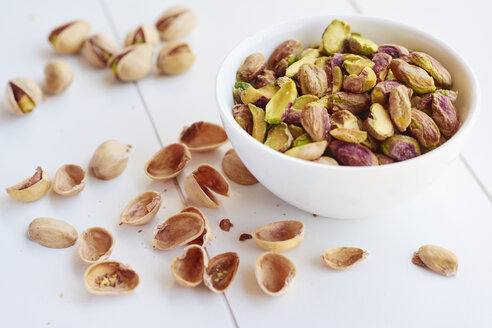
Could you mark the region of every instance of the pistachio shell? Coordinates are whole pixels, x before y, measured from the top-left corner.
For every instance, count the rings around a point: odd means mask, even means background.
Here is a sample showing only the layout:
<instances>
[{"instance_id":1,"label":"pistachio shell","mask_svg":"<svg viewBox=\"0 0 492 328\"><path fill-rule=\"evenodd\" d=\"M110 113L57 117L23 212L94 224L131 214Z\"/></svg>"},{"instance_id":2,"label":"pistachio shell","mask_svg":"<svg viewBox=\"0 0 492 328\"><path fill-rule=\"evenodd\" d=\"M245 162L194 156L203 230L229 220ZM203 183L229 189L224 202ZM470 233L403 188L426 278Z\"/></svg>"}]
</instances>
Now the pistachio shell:
<instances>
[{"instance_id":1,"label":"pistachio shell","mask_svg":"<svg viewBox=\"0 0 492 328\"><path fill-rule=\"evenodd\" d=\"M281 122L280 124L274 125L269 128L265 144L271 148L278 151L283 152L289 149L293 142L293 138L288 127L285 123Z\"/></svg>"},{"instance_id":2,"label":"pistachio shell","mask_svg":"<svg viewBox=\"0 0 492 328\"><path fill-rule=\"evenodd\" d=\"M115 242L113 234L106 229L102 227L92 227L87 229L81 233L80 238L78 245L78 252L80 257L84 262L89 263L93 263L102 261L107 259L111 255Z\"/></svg>"},{"instance_id":3,"label":"pistachio shell","mask_svg":"<svg viewBox=\"0 0 492 328\"><path fill-rule=\"evenodd\" d=\"M259 246L267 250L281 252L293 249L299 246L304 237L305 226L302 222L293 220L288 220L286 221L279 221L262 226L255 229L252 234L254 240Z\"/></svg>"},{"instance_id":4,"label":"pistachio shell","mask_svg":"<svg viewBox=\"0 0 492 328\"><path fill-rule=\"evenodd\" d=\"M174 6L165 11L157 21L156 23L156 27L159 32L161 40L166 41L172 40L184 37L192 31L196 27L197 23L197 15L190 8L183 6Z\"/></svg>"},{"instance_id":5,"label":"pistachio shell","mask_svg":"<svg viewBox=\"0 0 492 328\"><path fill-rule=\"evenodd\" d=\"M55 50L56 51L62 54L74 54L78 52L81 48L83 43L87 38L89 34L90 30L90 25L85 21L81 20L77 20L60 26L51 31L48 38L49 41L52 45Z\"/></svg>"},{"instance_id":6,"label":"pistachio shell","mask_svg":"<svg viewBox=\"0 0 492 328\"><path fill-rule=\"evenodd\" d=\"M240 261L238 254L234 252L227 252L218 255L209 260L208 265L204 273L203 280L206 286L212 291L216 293L221 293L225 291L231 284L235 278Z\"/></svg>"},{"instance_id":7,"label":"pistachio shell","mask_svg":"<svg viewBox=\"0 0 492 328\"><path fill-rule=\"evenodd\" d=\"M327 54L333 54L337 52L341 49L343 43L350 35L350 26L346 22L335 19L330 24L326 29L323 34L322 38L323 48Z\"/></svg>"},{"instance_id":8,"label":"pistachio shell","mask_svg":"<svg viewBox=\"0 0 492 328\"><path fill-rule=\"evenodd\" d=\"M199 164L186 178L184 184L184 188L189 198L194 202L199 205L211 208L218 208L220 206L212 191L224 196L229 197L229 185L226 179L222 175L221 173L211 166L207 164Z\"/></svg>"},{"instance_id":9,"label":"pistachio shell","mask_svg":"<svg viewBox=\"0 0 492 328\"><path fill-rule=\"evenodd\" d=\"M197 287L203 280L203 276L208 263L208 258L206 252L201 246L195 245L191 245L184 248L183 255L175 257L171 263L171 271L177 283L185 287Z\"/></svg>"},{"instance_id":10,"label":"pistachio shell","mask_svg":"<svg viewBox=\"0 0 492 328\"><path fill-rule=\"evenodd\" d=\"M117 47L113 40L108 36L104 34L95 34L85 40L82 49L82 53L88 62L96 66L101 68L106 67L108 62L113 55L117 52Z\"/></svg>"},{"instance_id":11,"label":"pistachio shell","mask_svg":"<svg viewBox=\"0 0 492 328\"><path fill-rule=\"evenodd\" d=\"M193 213L199 215L202 219L204 223L204 229L201 235L197 237L197 238L189 242L188 245L196 245L204 247L208 245L212 240L214 236L214 235L211 224L207 218L204 213L197 208L192 206L189 206L180 211L182 212L180 213Z\"/></svg>"},{"instance_id":12,"label":"pistachio shell","mask_svg":"<svg viewBox=\"0 0 492 328\"><path fill-rule=\"evenodd\" d=\"M170 250L185 245L199 237L203 233L205 225L203 218L199 215L192 212L184 212L177 214L170 217L161 224L155 227L153 243L155 249L164 250Z\"/></svg>"},{"instance_id":13,"label":"pistachio shell","mask_svg":"<svg viewBox=\"0 0 492 328\"><path fill-rule=\"evenodd\" d=\"M136 44L141 44L146 43L151 45L155 47L159 42L159 37L158 33L154 27L144 24L137 27L128 33L125 40L125 47L127 47Z\"/></svg>"},{"instance_id":14,"label":"pistachio shell","mask_svg":"<svg viewBox=\"0 0 492 328\"><path fill-rule=\"evenodd\" d=\"M195 61L196 57L192 52L188 44L183 42L172 42L165 45L159 52L156 65L159 71L164 74L169 75L175 75L180 74L188 70L192 66Z\"/></svg>"},{"instance_id":15,"label":"pistachio shell","mask_svg":"<svg viewBox=\"0 0 492 328\"><path fill-rule=\"evenodd\" d=\"M29 202L37 200L44 196L50 188L51 183L50 177L48 172L41 169L41 167L37 167L36 172L33 176L24 180L17 184L6 189L7 193L13 198L19 201L24 202Z\"/></svg>"},{"instance_id":16,"label":"pistachio shell","mask_svg":"<svg viewBox=\"0 0 492 328\"><path fill-rule=\"evenodd\" d=\"M257 183L258 181L251 173L243 163L239 157L234 149L229 149L224 155L222 162L222 167L223 171L228 178L233 181L239 184L246 185L251 185Z\"/></svg>"},{"instance_id":17,"label":"pistachio shell","mask_svg":"<svg viewBox=\"0 0 492 328\"><path fill-rule=\"evenodd\" d=\"M264 293L270 296L277 296L284 295L290 288L296 276L296 268L292 261L285 256L274 252L267 252L260 255L255 262L255 274L258 284Z\"/></svg>"},{"instance_id":18,"label":"pistachio shell","mask_svg":"<svg viewBox=\"0 0 492 328\"><path fill-rule=\"evenodd\" d=\"M362 259L366 258L368 254L363 250L359 248L351 247L336 247L325 250L322 256L325 263L331 268L337 270L344 270L356 264L362 260Z\"/></svg>"},{"instance_id":19,"label":"pistachio shell","mask_svg":"<svg viewBox=\"0 0 492 328\"><path fill-rule=\"evenodd\" d=\"M153 191L147 191L140 194L131 200L125 207L120 215L120 219L122 223L130 225L142 225L147 223L151 221L155 216L159 210L162 204L162 198L160 193Z\"/></svg>"},{"instance_id":20,"label":"pistachio shell","mask_svg":"<svg viewBox=\"0 0 492 328\"><path fill-rule=\"evenodd\" d=\"M184 127L179 137L179 141L187 146L191 151L200 152L210 151L219 147L227 142L228 138L222 126L212 123L201 121L193 123L191 126Z\"/></svg>"},{"instance_id":21,"label":"pistachio shell","mask_svg":"<svg viewBox=\"0 0 492 328\"><path fill-rule=\"evenodd\" d=\"M321 157L326 149L328 143L325 139L324 141L314 142L293 147L284 153L285 154L294 157L311 161L311 160L315 160Z\"/></svg>"},{"instance_id":22,"label":"pistachio shell","mask_svg":"<svg viewBox=\"0 0 492 328\"><path fill-rule=\"evenodd\" d=\"M32 112L37 105L42 101L42 92L40 87L33 80L26 78L14 78L9 80L6 87L5 96L5 100L8 110L17 115L24 115Z\"/></svg>"},{"instance_id":23,"label":"pistachio shell","mask_svg":"<svg viewBox=\"0 0 492 328\"><path fill-rule=\"evenodd\" d=\"M444 248L438 246L432 245L425 245L420 247L418 251L414 253L414 256L412 260L413 263L419 265L424 266L430 269L435 272L445 276L455 276L457 272L458 268L458 259L456 255L452 252Z\"/></svg>"},{"instance_id":24,"label":"pistachio shell","mask_svg":"<svg viewBox=\"0 0 492 328\"><path fill-rule=\"evenodd\" d=\"M179 143L173 143L162 148L147 161L144 168L145 173L151 178L155 180L166 180L174 178L180 174L188 164L191 159L191 155L186 145Z\"/></svg>"},{"instance_id":25,"label":"pistachio shell","mask_svg":"<svg viewBox=\"0 0 492 328\"><path fill-rule=\"evenodd\" d=\"M279 124L283 115L287 109L289 105L294 102L297 97L297 89L295 84L292 80L288 82L284 83L267 104L265 108L266 115L265 118L266 122L270 124Z\"/></svg>"},{"instance_id":26,"label":"pistachio shell","mask_svg":"<svg viewBox=\"0 0 492 328\"><path fill-rule=\"evenodd\" d=\"M58 194L64 196L70 196L75 195L79 193L85 188L87 177L85 170L81 167L77 165L73 164L68 164L62 166L56 173L53 185L53 190Z\"/></svg>"},{"instance_id":27,"label":"pistachio shell","mask_svg":"<svg viewBox=\"0 0 492 328\"><path fill-rule=\"evenodd\" d=\"M130 152L131 146L122 144L115 140L108 140L99 145L90 161L89 169L95 177L104 180L112 179L118 177L126 168L128 160L128 153Z\"/></svg>"},{"instance_id":28,"label":"pistachio shell","mask_svg":"<svg viewBox=\"0 0 492 328\"><path fill-rule=\"evenodd\" d=\"M46 65L44 71L45 75L44 88L48 93L53 94L57 94L63 91L69 87L73 79L73 72L69 65L65 61L61 60L53 60Z\"/></svg>"},{"instance_id":29,"label":"pistachio shell","mask_svg":"<svg viewBox=\"0 0 492 328\"><path fill-rule=\"evenodd\" d=\"M117 261L111 260L91 264L86 271L84 275L84 283L88 291L96 295L116 295L128 293L136 288L139 283L139 274L131 268L129 266Z\"/></svg>"},{"instance_id":30,"label":"pistachio shell","mask_svg":"<svg viewBox=\"0 0 492 328\"><path fill-rule=\"evenodd\" d=\"M113 55L108 62L108 65L117 79L126 82L133 82L141 79L150 73L152 69L152 62L154 50L154 47L148 44L137 44L126 48L121 52Z\"/></svg>"},{"instance_id":31,"label":"pistachio shell","mask_svg":"<svg viewBox=\"0 0 492 328\"><path fill-rule=\"evenodd\" d=\"M42 217L33 220L30 224L28 230L28 235L30 239L41 245L51 248L65 248L74 245L78 237L78 234L75 228L65 221Z\"/></svg>"}]
</instances>

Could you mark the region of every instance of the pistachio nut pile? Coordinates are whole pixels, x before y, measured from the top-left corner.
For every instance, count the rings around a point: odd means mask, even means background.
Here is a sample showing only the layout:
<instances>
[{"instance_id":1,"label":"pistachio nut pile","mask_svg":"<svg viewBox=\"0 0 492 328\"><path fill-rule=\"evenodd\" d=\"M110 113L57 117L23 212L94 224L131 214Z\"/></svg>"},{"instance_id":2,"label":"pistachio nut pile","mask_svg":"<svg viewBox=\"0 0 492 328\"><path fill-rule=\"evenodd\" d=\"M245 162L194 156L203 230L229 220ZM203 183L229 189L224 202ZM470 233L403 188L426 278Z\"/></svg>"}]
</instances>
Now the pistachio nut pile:
<instances>
[{"instance_id":1,"label":"pistachio nut pile","mask_svg":"<svg viewBox=\"0 0 492 328\"><path fill-rule=\"evenodd\" d=\"M428 53L409 50L402 45L390 44L379 45L357 33L352 33L349 24L339 20L333 20L323 33L321 41L304 50L299 40L288 40L280 43L267 60L261 52L249 55L237 71L233 94L235 105L232 110L235 120L251 136L271 148L291 156L328 165L366 166L387 164L413 158L438 147L455 134L459 126L458 114L454 105L457 98L457 91L452 91L452 77L443 65Z\"/></svg>"}]
</instances>

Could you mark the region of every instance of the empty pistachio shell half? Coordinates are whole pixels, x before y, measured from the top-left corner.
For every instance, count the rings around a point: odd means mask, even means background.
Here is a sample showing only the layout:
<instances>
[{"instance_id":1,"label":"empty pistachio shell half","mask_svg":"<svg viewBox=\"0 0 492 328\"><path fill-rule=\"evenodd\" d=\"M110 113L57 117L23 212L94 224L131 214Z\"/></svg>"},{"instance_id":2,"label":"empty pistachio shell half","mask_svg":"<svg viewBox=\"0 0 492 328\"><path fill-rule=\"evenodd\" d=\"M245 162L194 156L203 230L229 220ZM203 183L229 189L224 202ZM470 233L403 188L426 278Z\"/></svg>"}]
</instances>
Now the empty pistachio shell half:
<instances>
[{"instance_id":1,"label":"empty pistachio shell half","mask_svg":"<svg viewBox=\"0 0 492 328\"><path fill-rule=\"evenodd\" d=\"M142 44L144 43L149 44L155 47L159 42L159 36L157 31L152 27L148 25L144 24L137 27L128 33L125 40L125 47L137 44Z\"/></svg>"},{"instance_id":2,"label":"empty pistachio shell half","mask_svg":"<svg viewBox=\"0 0 492 328\"><path fill-rule=\"evenodd\" d=\"M155 228L153 244L155 249L166 250L170 250L185 245L199 237L203 233L205 225L203 219L200 215L190 212L183 212L172 216Z\"/></svg>"},{"instance_id":3,"label":"empty pistachio shell half","mask_svg":"<svg viewBox=\"0 0 492 328\"><path fill-rule=\"evenodd\" d=\"M67 164L58 169L57 173L56 173L53 185L53 190L58 194L64 196L70 196L75 195L79 193L85 188L87 175L84 169L78 165L72 164Z\"/></svg>"},{"instance_id":4,"label":"empty pistachio shell half","mask_svg":"<svg viewBox=\"0 0 492 328\"><path fill-rule=\"evenodd\" d=\"M208 264L208 258L206 252L201 246L195 245L191 245L184 248L183 255L175 257L171 263L171 267L172 273L177 283L185 287L195 287L202 283L205 270Z\"/></svg>"},{"instance_id":5,"label":"empty pistachio shell half","mask_svg":"<svg viewBox=\"0 0 492 328\"><path fill-rule=\"evenodd\" d=\"M51 94L57 94L63 91L69 87L73 79L73 72L69 65L65 61L61 60L53 60L46 65L44 71L45 75L44 86L45 91Z\"/></svg>"},{"instance_id":6,"label":"empty pistachio shell half","mask_svg":"<svg viewBox=\"0 0 492 328\"><path fill-rule=\"evenodd\" d=\"M97 34L88 38L84 43L82 49L82 53L86 60L95 66L100 67L106 67L109 60L117 51L117 47L113 40L108 36L104 34Z\"/></svg>"},{"instance_id":7,"label":"empty pistachio shell half","mask_svg":"<svg viewBox=\"0 0 492 328\"><path fill-rule=\"evenodd\" d=\"M85 21L81 20L77 20L60 26L51 31L48 38L49 41L52 45L55 50L56 51L62 54L74 54L78 52L81 48L83 43L87 38L89 34L90 30L90 25Z\"/></svg>"},{"instance_id":8,"label":"empty pistachio shell half","mask_svg":"<svg viewBox=\"0 0 492 328\"><path fill-rule=\"evenodd\" d=\"M162 204L162 198L160 192L151 191L147 191L140 194L131 200L123 210L120 215L120 219L122 223L130 225L142 225L147 223L151 221L155 216L159 210Z\"/></svg>"},{"instance_id":9,"label":"empty pistachio shell half","mask_svg":"<svg viewBox=\"0 0 492 328\"><path fill-rule=\"evenodd\" d=\"M257 183L258 181L251 173L244 164L239 157L234 149L229 149L224 155L222 162L222 168L227 177L231 180L239 184L246 185L251 185Z\"/></svg>"},{"instance_id":10,"label":"empty pistachio shell half","mask_svg":"<svg viewBox=\"0 0 492 328\"><path fill-rule=\"evenodd\" d=\"M179 175L188 164L191 159L191 155L186 145L179 143L175 143L164 147L160 150L145 164L144 171L149 177L155 180L166 180L171 179Z\"/></svg>"},{"instance_id":11,"label":"empty pistachio shell half","mask_svg":"<svg viewBox=\"0 0 492 328\"><path fill-rule=\"evenodd\" d=\"M211 208L217 208L221 206L212 192L212 191L224 196L229 197L229 185L227 181L219 171L207 164L199 164L186 178L184 184L184 188L189 198L194 202L199 205Z\"/></svg>"},{"instance_id":12,"label":"empty pistachio shell half","mask_svg":"<svg viewBox=\"0 0 492 328\"><path fill-rule=\"evenodd\" d=\"M164 46L160 51L158 55L156 65L158 70L162 73L168 75L175 75L180 74L188 70L192 66L195 61L196 57L192 52L188 44L181 42L173 42Z\"/></svg>"},{"instance_id":13,"label":"empty pistachio shell half","mask_svg":"<svg viewBox=\"0 0 492 328\"><path fill-rule=\"evenodd\" d=\"M84 283L88 291L97 295L116 295L128 293L136 288L139 283L139 276L136 271L129 267L129 266L117 261L111 260L91 264L84 274Z\"/></svg>"},{"instance_id":14,"label":"empty pistachio shell half","mask_svg":"<svg viewBox=\"0 0 492 328\"><path fill-rule=\"evenodd\" d=\"M41 245L51 248L65 248L74 245L78 237L76 229L65 221L42 217L34 219L30 224L28 230L28 235L30 239Z\"/></svg>"},{"instance_id":15,"label":"empty pistachio shell half","mask_svg":"<svg viewBox=\"0 0 492 328\"><path fill-rule=\"evenodd\" d=\"M252 235L255 242L261 247L270 251L277 251L279 252L291 250L299 246L304 237L305 226L302 222L293 220L287 220L285 221L280 221L272 223L259 227L254 230Z\"/></svg>"},{"instance_id":16,"label":"empty pistachio shell half","mask_svg":"<svg viewBox=\"0 0 492 328\"><path fill-rule=\"evenodd\" d=\"M201 121L193 123L191 126L184 127L178 141L188 146L189 150L197 152L203 152L215 149L226 143L229 140L222 126L212 123Z\"/></svg>"},{"instance_id":17,"label":"empty pistachio shell half","mask_svg":"<svg viewBox=\"0 0 492 328\"><path fill-rule=\"evenodd\" d=\"M160 35L161 40L166 41L172 40L184 37L192 31L196 27L197 23L197 17L195 13L190 8L183 6L175 6L165 11L157 21L155 25Z\"/></svg>"},{"instance_id":18,"label":"empty pistachio shell half","mask_svg":"<svg viewBox=\"0 0 492 328\"><path fill-rule=\"evenodd\" d=\"M26 202L34 201L39 199L45 195L50 188L51 184L51 180L48 172L41 169L41 167L37 167L35 172L33 176L24 180L17 184L6 189L7 193L13 198L19 201Z\"/></svg>"},{"instance_id":19,"label":"empty pistachio shell half","mask_svg":"<svg viewBox=\"0 0 492 328\"><path fill-rule=\"evenodd\" d=\"M17 115L24 115L32 112L37 105L41 102L42 96L42 92L37 83L30 79L26 78L15 78L8 81L5 93L5 100L8 110Z\"/></svg>"},{"instance_id":20,"label":"empty pistachio shell half","mask_svg":"<svg viewBox=\"0 0 492 328\"><path fill-rule=\"evenodd\" d=\"M439 246L433 245L425 245L420 247L418 251L413 254L412 263L429 268L430 269L435 272L445 276L455 276L457 272L458 268L458 259L456 255L452 252L446 249Z\"/></svg>"},{"instance_id":21,"label":"empty pistachio shell half","mask_svg":"<svg viewBox=\"0 0 492 328\"><path fill-rule=\"evenodd\" d=\"M106 229L102 227L92 227L87 229L81 233L80 238L78 245L78 252L80 257L84 262L89 263L93 263L102 261L107 259L111 255L115 242L113 234Z\"/></svg>"},{"instance_id":22,"label":"empty pistachio shell half","mask_svg":"<svg viewBox=\"0 0 492 328\"><path fill-rule=\"evenodd\" d=\"M196 238L188 243L189 245L193 245L192 244L204 247L208 245L211 241L214 235L211 224L207 218L204 213L197 208L192 206L190 206L185 208L180 212L183 213L193 213L199 215L202 219L204 223L204 229L201 235Z\"/></svg>"},{"instance_id":23,"label":"empty pistachio shell half","mask_svg":"<svg viewBox=\"0 0 492 328\"><path fill-rule=\"evenodd\" d=\"M322 256L325 263L331 268L337 270L344 270L354 265L369 255L366 252L359 248L351 247L336 247L325 250Z\"/></svg>"},{"instance_id":24,"label":"empty pistachio shell half","mask_svg":"<svg viewBox=\"0 0 492 328\"><path fill-rule=\"evenodd\" d=\"M221 293L225 291L231 284L235 278L240 261L238 253L232 252L227 252L218 255L209 260L208 265L204 273L203 280L206 286L212 291L216 293Z\"/></svg>"},{"instance_id":25,"label":"empty pistachio shell half","mask_svg":"<svg viewBox=\"0 0 492 328\"><path fill-rule=\"evenodd\" d=\"M273 252L267 252L260 255L255 262L255 273L256 279L262 291L271 296L277 296L284 295L291 287L296 275L296 268L293 262L284 255Z\"/></svg>"},{"instance_id":26,"label":"empty pistachio shell half","mask_svg":"<svg viewBox=\"0 0 492 328\"><path fill-rule=\"evenodd\" d=\"M121 52L113 55L108 62L108 65L111 69L115 77L120 80L126 82L131 82L139 80L149 74L152 69L152 62L154 50L154 47L148 44L137 44L126 48Z\"/></svg>"},{"instance_id":27,"label":"empty pistachio shell half","mask_svg":"<svg viewBox=\"0 0 492 328\"><path fill-rule=\"evenodd\" d=\"M98 146L89 164L89 168L93 175L98 178L104 180L112 179L118 177L126 168L128 160L128 153L130 152L131 146L122 144L115 140L107 140Z\"/></svg>"}]
</instances>

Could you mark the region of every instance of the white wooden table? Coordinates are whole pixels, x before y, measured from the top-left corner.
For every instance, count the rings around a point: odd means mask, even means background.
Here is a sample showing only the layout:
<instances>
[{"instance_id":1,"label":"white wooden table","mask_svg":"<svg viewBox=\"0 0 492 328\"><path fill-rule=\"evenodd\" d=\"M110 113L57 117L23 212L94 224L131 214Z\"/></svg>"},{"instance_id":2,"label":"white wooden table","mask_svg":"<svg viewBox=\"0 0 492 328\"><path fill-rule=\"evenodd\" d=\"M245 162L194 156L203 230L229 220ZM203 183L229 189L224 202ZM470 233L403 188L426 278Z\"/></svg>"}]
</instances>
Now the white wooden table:
<instances>
[{"instance_id":1,"label":"white wooden table","mask_svg":"<svg viewBox=\"0 0 492 328\"><path fill-rule=\"evenodd\" d=\"M115 81L108 70L95 70L79 56L63 58L74 68L74 82L66 92L43 103L31 115L16 118L2 108L0 112L0 190L32 174L38 164L53 174L62 164L75 163L86 167L95 148L104 140L115 139L133 145L128 167L121 177L103 182L90 176L86 189L78 196L63 199L51 192L39 201L24 204L11 199L4 191L0 191L0 327L180 327L185 326L220 327L490 327L492 320L492 228L491 111L492 67L489 63L490 4L478 1L435 1L417 0L407 3L384 0L362 1L197 1L185 1L199 14L199 26L187 39L198 59L190 72L176 77L151 76L137 83L124 84ZM300 211L281 201L259 184L246 187L232 183L231 198L222 200L222 209L204 211L212 222L216 237L207 249L211 256L227 251L237 251L241 258L238 276L226 294L214 294L204 287L185 289L175 283L170 272L170 261L183 250L156 251L151 248L152 226L182 209L182 176L176 181L157 183L146 177L143 171L144 162L163 145L175 142L183 126L199 120L219 122L214 90L216 72L226 54L241 40L267 26L298 17L323 13L357 14L387 17L420 27L448 42L468 59L479 78L483 93L481 117L462 155L446 168L431 187L409 203L392 212L370 220L331 220ZM108 33L120 44L128 30L141 23L153 24L160 13L172 4L159 1L88 0L84 1L31 1L2 1L0 5L0 82L3 86L10 77L27 76L41 83L45 62L58 57L47 42L47 35L54 26L78 18L90 21L93 32ZM42 247L25 237L29 222L40 215L66 220L80 231L92 226L103 226L114 232L117 241L112 258L128 262L141 274L141 285L131 294L120 297L100 297L89 294L83 286L82 276L86 267L77 256L76 247L57 250ZM287 218L301 220L306 224L306 236L300 247L285 254L296 264L298 273L294 286L285 297L272 298L263 294L255 282L252 265L262 250L251 241L238 242L239 235L265 223ZM428 242L452 249L459 256L460 268L457 277L445 278L415 266L410 261L413 251ZM164 205L152 223L142 227L118 226L120 212L130 199L144 190L163 191ZM326 268L320 257L323 249L344 245L359 246L371 254L361 265L344 272L335 272ZM220 150L205 154L194 154L185 174L203 161L220 167L221 156L230 146L224 146ZM230 232L220 231L218 222L227 217L235 224Z\"/></svg>"}]
</instances>

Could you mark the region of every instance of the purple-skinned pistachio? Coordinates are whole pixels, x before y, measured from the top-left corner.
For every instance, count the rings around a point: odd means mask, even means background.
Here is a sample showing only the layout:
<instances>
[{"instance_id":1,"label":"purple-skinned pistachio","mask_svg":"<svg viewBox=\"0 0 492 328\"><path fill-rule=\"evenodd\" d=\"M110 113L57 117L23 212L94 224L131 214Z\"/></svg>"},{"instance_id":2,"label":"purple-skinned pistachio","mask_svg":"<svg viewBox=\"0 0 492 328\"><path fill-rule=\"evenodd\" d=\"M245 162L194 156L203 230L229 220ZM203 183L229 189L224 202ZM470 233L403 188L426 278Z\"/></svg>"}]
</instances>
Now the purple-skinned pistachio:
<instances>
[{"instance_id":1,"label":"purple-skinned pistachio","mask_svg":"<svg viewBox=\"0 0 492 328\"><path fill-rule=\"evenodd\" d=\"M252 134L253 124L253 117L251 112L248 106L243 104L239 104L237 105L236 105L232 108L233 116L236 121L247 133L251 135Z\"/></svg>"},{"instance_id":2,"label":"purple-skinned pistachio","mask_svg":"<svg viewBox=\"0 0 492 328\"><path fill-rule=\"evenodd\" d=\"M392 89L396 87L404 84L400 82L391 80L389 81L384 81L380 82L375 86L371 92L371 103L378 103L384 106L388 104L389 100L389 96ZM411 88L405 86L408 91L409 97L411 97L413 92Z\"/></svg>"},{"instance_id":3,"label":"purple-skinned pistachio","mask_svg":"<svg viewBox=\"0 0 492 328\"><path fill-rule=\"evenodd\" d=\"M439 93L434 93L432 103L432 118L435 122L444 136L449 138L455 133L459 126L458 114L454 106L449 97Z\"/></svg>"},{"instance_id":4,"label":"purple-skinned pistachio","mask_svg":"<svg viewBox=\"0 0 492 328\"><path fill-rule=\"evenodd\" d=\"M332 58L331 61L331 69L333 69L338 66L338 67L342 67L342 66L344 59L343 54L339 53L335 53Z\"/></svg>"},{"instance_id":5,"label":"purple-skinned pistachio","mask_svg":"<svg viewBox=\"0 0 492 328\"><path fill-rule=\"evenodd\" d=\"M385 81L386 78L389 70L389 66L392 58L391 56L385 53L377 53L373 55L372 60L375 64L373 68L373 70L375 73L377 78L377 82Z\"/></svg>"},{"instance_id":6,"label":"purple-skinned pistachio","mask_svg":"<svg viewBox=\"0 0 492 328\"><path fill-rule=\"evenodd\" d=\"M379 165L385 165L390 164L395 162L394 160L387 156L382 154L376 154L377 157L379 162Z\"/></svg>"},{"instance_id":7,"label":"purple-skinned pistachio","mask_svg":"<svg viewBox=\"0 0 492 328\"><path fill-rule=\"evenodd\" d=\"M318 97L323 97L326 93L328 88L328 84L327 77L325 70L313 64L305 64L300 67L298 74L298 79L303 95L307 95L309 94L314 95Z\"/></svg>"},{"instance_id":8,"label":"purple-skinned pistachio","mask_svg":"<svg viewBox=\"0 0 492 328\"><path fill-rule=\"evenodd\" d=\"M458 96L458 92L453 90L439 89L435 91L437 92L435 93L439 93L449 98L450 101L454 104Z\"/></svg>"},{"instance_id":9,"label":"purple-skinned pistachio","mask_svg":"<svg viewBox=\"0 0 492 328\"><path fill-rule=\"evenodd\" d=\"M353 74L344 77L343 82L343 89L350 92L355 93L362 93L366 92L370 90L375 86L376 82L376 76L373 70L368 67L364 67L361 73L357 75Z\"/></svg>"},{"instance_id":10,"label":"purple-skinned pistachio","mask_svg":"<svg viewBox=\"0 0 492 328\"><path fill-rule=\"evenodd\" d=\"M328 132L331 128L329 115L327 109L320 105L314 104L309 104L304 107L301 113L301 118L300 120L303 128L309 135L313 141L320 141L328 139Z\"/></svg>"},{"instance_id":11,"label":"purple-skinned pistachio","mask_svg":"<svg viewBox=\"0 0 492 328\"><path fill-rule=\"evenodd\" d=\"M408 95L407 90L405 86L397 86L391 90L389 98L389 113L393 122L397 128L401 132L405 131L410 124L411 120L411 106L410 99Z\"/></svg>"},{"instance_id":12,"label":"purple-skinned pistachio","mask_svg":"<svg viewBox=\"0 0 492 328\"><path fill-rule=\"evenodd\" d=\"M427 149L431 149L435 147L438 143L440 139L440 132L436 124L432 119L432 118L425 113L421 111L416 109L412 109L411 124L409 125L409 129L411 133L419 142L423 147Z\"/></svg>"},{"instance_id":13,"label":"purple-skinned pistachio","mask_svg":"<svg viewBox=\"0 0 492 328\"><path fill-rule=\"evenodd\" d=\"M252 83L254 87L258 89L268 85L276 82L276 77L274 71L270 70L265 70L255 78Z\"/></svg>"},{"instance_id":14,"label":"purple-skinned pistachio","mask_svg":"<svg viewBox=\"0 0 492 328\"><path fill-rule=\"evenodd\" d=\"M345 92L338 92L329 96L329 109L336 107L340 110L347 110L356 115L368 109L371 103L370 95L366 94L361 94Z\"/></svg>"},{"instance_id":15,"label":"purple-skinned pistachio","mask_svg":"<svg viewBox=\"0 0 492 328\"><path fill-rule=\"evenodd\" d=\"M412 63L422 68L430 74L434 79L437 83L438 86L445 88L450 88L452 84L452 78L450 74L442 64L433 57L425 53L421 52L411 52L406 58Z\"/></svg>"},{"instance_id":16,"label":"purple-skinned pistachio","mask_svg":"<svg viewBox=\"0 0 492 328\"><path fill-rule=\"evenodd\" d=\"M287 40L282 43L276 48L268 59L266 68L271 70L275 70L280 61L285 58L289 56L293 57L292 60L295 61L300 55L302 51L302 43L297 40Z\"/></svg>"},{"instance_id":17,"label":"purple-skinned pistachio","mask_svg":"<svg viewBox=\"0 0 492 328\"><path fill-rule=\"evenodd\" d=\"M433 78L423 69L417 66L410 64L405 61L401 59L393 59L390 64L390 68L397 79L405 84L411 88L416 92L422 94L435 91L436 89Z\"/></svg>"},{"instance_id":18,"label":"purple-skinned pistachio","mask_svg":"<svg viewBox=\"0 0 492 328\"><path fill-rule=\"evenodd\" d=\"M286 111L283 114L281 118L281 122L284 122L289 124L296 123L300 123L301 116L302 110L292 108L292 103L290 103L287 107Z\"/></svg>"},{"instance_id":19,"label":"purple-skinned pistachio","mask_svg":"<svg viewBox=\"0 0 492 328\"><path fill-rule=\"evenodd\" d=\"M379 164L378 160L376 156L372 151L365 147L359 144L345 142L337 140L333 140L329 145L329 149L333 156L341 165L350 166L374 166Z\"/></svg>"},{"instance_id":20,"label":"purple-skinned pistachio","mask_svg":"<svg viewBox=\"0 0 492 328\"><path fill-rule=\"evenodd\" d=\"M401 135L395 135L388 138L381 144L381 149L383 153L391 158L396 161L401 161L410 159L421 155L420 147L417 140L409 136Z\"/></svg>"},{"instance_id":21,"label":"purple-skinned pistachio","mask_svg":"<svg viewBox=\"0 0 492 328\"><path fill-rule=\"evenodd\" d=\"M394 44L382 44L384 45L379 45L377 53L384 53L390 55L393 59L400 58L407 56L409 52L407 48L403 46Z\"/></svg>"},{"instance_id":22,"label":"purple-skinned pistachio","mask_svg":"<svg viewBox=\"0 0 492 328\"><path fill-rule=\"evenodd\" d=\"M237 81L250 82L254 79L261 73L262 73L265 68L266 64L266 58L260 53L255 53L248 56L244 61L237 71L236 76Z\"/></svg>"}]
</instances>

